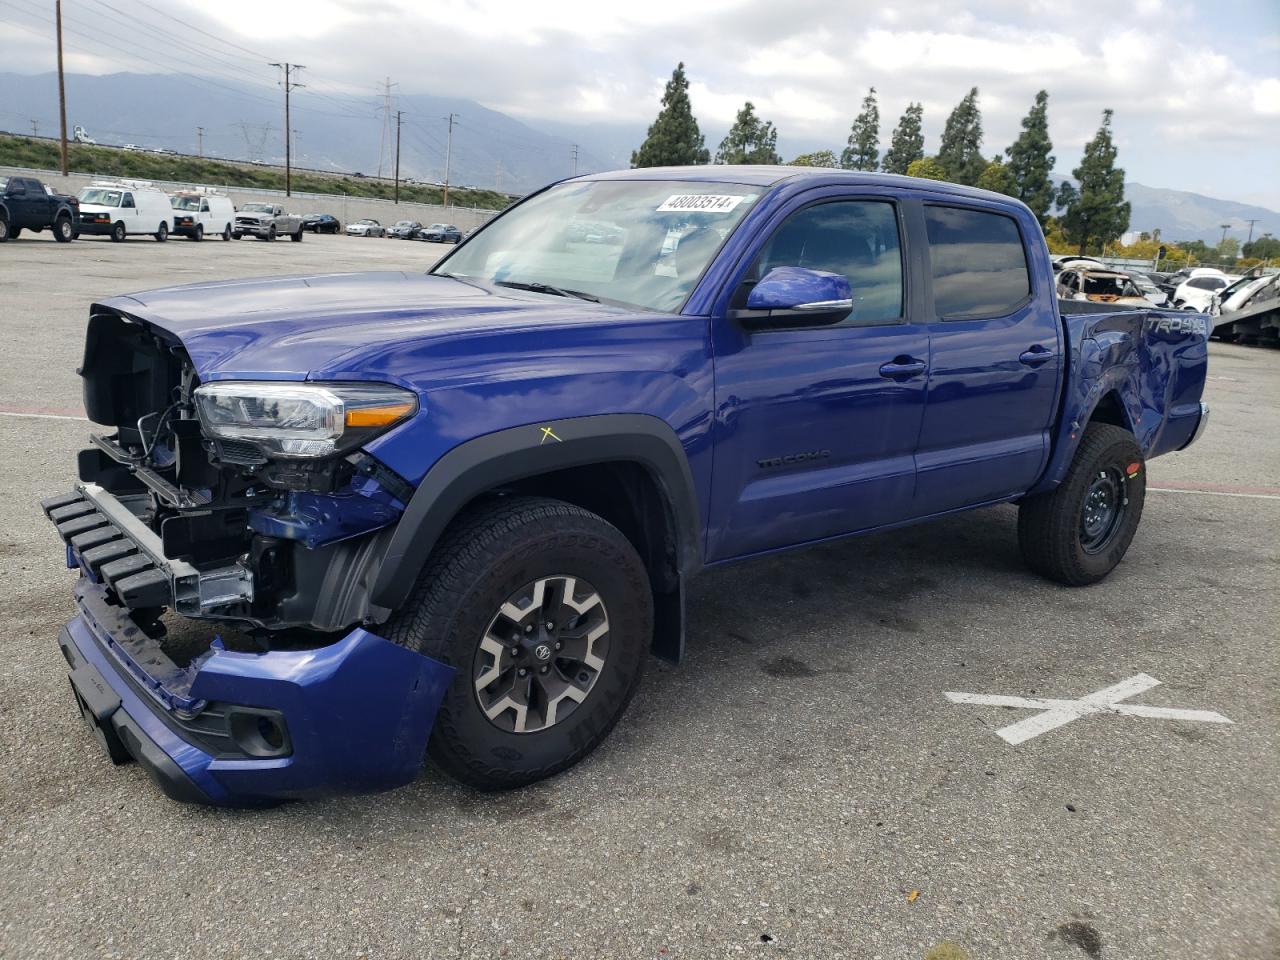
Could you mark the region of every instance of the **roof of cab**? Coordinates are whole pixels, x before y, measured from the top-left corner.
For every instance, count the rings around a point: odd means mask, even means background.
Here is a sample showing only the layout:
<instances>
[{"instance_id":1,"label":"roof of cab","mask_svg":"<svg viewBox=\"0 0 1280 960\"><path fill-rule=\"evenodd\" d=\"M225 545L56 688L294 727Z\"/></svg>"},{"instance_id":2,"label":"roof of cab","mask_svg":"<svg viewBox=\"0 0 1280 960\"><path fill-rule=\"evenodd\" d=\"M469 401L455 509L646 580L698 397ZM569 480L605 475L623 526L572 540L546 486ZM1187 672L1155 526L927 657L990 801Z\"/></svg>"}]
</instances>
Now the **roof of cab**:
<instances>
[{"instance_id":1,"label":"roof of cab","mask_svg":"<svg viewBox=\"0 0 1280 960\"><path fill-rule=\"evenodd\" d=\"M696 182L717 182L753 186L770 187L786 182L811 182L815 185L842 184L922 189L954 195L997 200L1021 206L1016 198L964 185L892 174L828 168L776 165L734 165L716 164L707 165L636 168L590 174L575 178L581 180L670 180Z\"/></svg>"}]
</instances>

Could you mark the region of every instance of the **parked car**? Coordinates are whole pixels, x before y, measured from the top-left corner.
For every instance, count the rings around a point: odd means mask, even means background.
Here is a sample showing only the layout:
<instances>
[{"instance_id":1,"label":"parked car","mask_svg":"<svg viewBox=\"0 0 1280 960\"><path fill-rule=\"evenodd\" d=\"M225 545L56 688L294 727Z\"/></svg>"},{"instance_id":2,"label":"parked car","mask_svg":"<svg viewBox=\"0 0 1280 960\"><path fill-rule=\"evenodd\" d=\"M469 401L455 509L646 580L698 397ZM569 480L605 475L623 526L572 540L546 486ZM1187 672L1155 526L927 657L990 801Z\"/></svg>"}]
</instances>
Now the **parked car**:
<instances>
[{"instance_id":1,"label":"parked car","mask_svg":"<svg viewBox=\"0 0 1280 960\"><path fill-rule=\"evenodd\" d=\"M1151 276L1140 272L1129 271L1125 274L1138 288L1148 303L1157 307L1164 307L1168 305L1168 295L1162 290Z\"/></svg>"},{"instance_id":2,"label":"parked car","mask_svg":"<svg viewBox=\"0 0 1280 960\"><path fill-rule=\"evenodd\" d=\"M303 229L311 232L336 234L341 232L341 225L339 220L331 214L310 214L303 217L302 223Z\"/></svg>"},{"instance_id":3,"label":"parked car","mask_svg":"<svg viewBox=\"0 0 1280 960\"><path fill-rule=\"evenodd\" d=\"M409 239L423 227L420 222L408 220L398 221L387 230L387 236L394 239Z\"/></svg>"},{"instance_id":4,"label":"parked car","mask_svg":"<svg viewBox=\"0 0 1280 960\"><path fill-rule=\"evenodd\" d=\"M1075 261L1064 268L1058 276L1057 291L1059 298L1065 300L1084 301L1136 306L1146 306L1150 305L1140 290L1126 274L1107 269L1087 269L1077 265L1080 261Z\"/></svg>"},{"instance_id":5,"label":"parked car","mask_svg":"<svg viewBox=\"0 0 1280 960\"><path fill-rule=\"evenodd\" d=\"M1105 264L1096 258L1088 256L1071 254L1072 255L1056 255L1051 259L1053 272L1057 273L1064 269L1068 264L1079 264L1091 268L1106 268Z\"/></svg>"},{"instance_id":6,"label":"parked car","mask_svg":"<svg viewBox=\"0 0 1280 960\"><path fill-rule=\"evenodd\" d=\"M301 216L286 213L281 206L267 203L251 202L243 205L237 210L232 234L236 241L247 235L256 237L261 240L274 241L278 236L287 235L293 242L301 242L304 234Z\"/></svg>"},{"instance_id":7,"label":"parked car","mask_svg":"<svg viewBox=\"0 0 1280 960\"><path fill-rule=\"evenodd\" d=\"M125 151L134 152L142 152L144 148L135 144L124 144L121 149Z\"/></svg>"},{"instance_id":8,"label":"parked car","mask_svg":"<svg viewBox=\"0 0 1280 960\"><path fill-rule=\"evenodd\" d=\"M390 272L211 282L102 299L91 308L83 373L86 418L108 428L78 460L73 490L42 504L75 571L77 614L59 633L80 712L115 759L136 758L172 797L228 805L392 787L414 779L425 754L446 773L478 789L518 787L567 769L603 741L636 689L646 653L680 660L690 579L705 568L998 503L1016 503L1021 554L1034 572L1072 587L1100 581L1122 561L1142 517L1148 459L1188 447L1206 428L1207 317L1057 300L1044 236L1026 205L959 185L813 168L702 166L595 175L553 185L516 204L423 275ZM565 226L584 208L627 235L625 247L564 243ZM181 658L156 623L166 607L185 623ZM696 222L659 270L671 226ZM242 647L228 627L238 622L254 634Z\"/></svg>"},{"instance_id":9,"label":"parked car","mask_svg":"<svg viewBox=\"0 0 1280 960\"><path fill-rule=\"evenodd\" d=\"M114 242L122 242L131 234L149 235L159 242L165 242L173 228L174 213L167 194L146 181L126 180L106 180L95 182L79 192L80 219L78 228L81 235L107 235Z\"/></svg>"},{"instance_id":10,"label":"parked car","mask_svg":"<svg viewBox=\"0 0 1280 960\"><path fill-rule=\"evenodd\" d=\"M235 210L230 198L215 191L205 189L193 191L178 191L170 195L170 202L174 212L174 233L183 235L195 241L201 241L206 234L220 237L225 241L231 240Z\"/></svg>"},{"instance_id":11,"label":"parked car","mask_svg":"<svg viewBox=\"0 0 1280 960\"><path fill-rule=\"evenodd\" d=\"M453 243L458 244L463 239L463 235L459 228L453 225L436 223L419 230L414 238L429 242Z\"/></svg>"},{"instance_id":12,"label":"parked car","mask_svg":"<svg viewBox=\"0 0 1280 960\"><path fill-rule=\"evenodd\" d=\"M1195 312L1204 313L1210 306L1214 295L1240 278L1216 272L1193 272L1192 275L1182 282L1176 289L1172 298L1172 304L1175 308Z\"/></svg>"},{"instance_id":13,"label":"parked car","mask_svg":"<svg viewBox=\"0 0 1280 960\"><path fill-rule=\"evenodd\" d=\"M49 226L58 242L69 242L78 235L79 206L77 198L55 193L37 178L0 175L0 243L18 237L25 228L37 233Z\"/></svg>"},{"instance_id":14,"label":"parked car","mask_svg":"<svg viewBox=\"0 0 1280 960\"><path fill-rule=\"evenodd\" d=\"M386 236L386 231L377 220L370 219L364 219L348 224L345 231L348 236L381 237Z\"/></svg>"}]
</instances>

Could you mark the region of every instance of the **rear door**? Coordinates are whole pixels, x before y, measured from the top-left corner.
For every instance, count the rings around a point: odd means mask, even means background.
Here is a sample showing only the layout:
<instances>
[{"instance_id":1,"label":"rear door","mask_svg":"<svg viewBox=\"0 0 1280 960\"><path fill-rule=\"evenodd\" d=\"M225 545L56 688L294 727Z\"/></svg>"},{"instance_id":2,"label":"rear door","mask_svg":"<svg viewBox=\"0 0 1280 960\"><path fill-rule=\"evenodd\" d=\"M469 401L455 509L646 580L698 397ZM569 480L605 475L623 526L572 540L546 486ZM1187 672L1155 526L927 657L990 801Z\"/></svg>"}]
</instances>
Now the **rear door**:
<instances>
[{"instance_id":1,"label":"rear door","mask_svg":"<svg viewBox=\"0 0 1280 960\"><path fill-rule=\"evenodd\" d=\"M924 408L928 350L927 330L912 321L915 302L907 278L912 272L901 203L895 195L827 190L797 196L768 223L744 273L735 283L732 303L744 303L747 289L775 267L791 266L838 273L850 278L856 308L840 324L780 329L747 329L727 315L712 319L716 406L713 491L707 550L711 562L899 522L911 514L914 488L914 450Z\"/></svg>"},{"instance_id":2,"label":"rear door","mask_svg":"<svg viewBox=\"0 0 1280 960\"><path fill-rule=\"evenodd\" d=\"M1061 332L1043 243L1029 235L1035 223L1016 219L1001 207L976 201L925 202L915 228L923 231L928 265L931 354L928 391L917 455L917 517L1013 496L1032 487L1046 463L1063 367Z\"/></svg>"}]
</instances>

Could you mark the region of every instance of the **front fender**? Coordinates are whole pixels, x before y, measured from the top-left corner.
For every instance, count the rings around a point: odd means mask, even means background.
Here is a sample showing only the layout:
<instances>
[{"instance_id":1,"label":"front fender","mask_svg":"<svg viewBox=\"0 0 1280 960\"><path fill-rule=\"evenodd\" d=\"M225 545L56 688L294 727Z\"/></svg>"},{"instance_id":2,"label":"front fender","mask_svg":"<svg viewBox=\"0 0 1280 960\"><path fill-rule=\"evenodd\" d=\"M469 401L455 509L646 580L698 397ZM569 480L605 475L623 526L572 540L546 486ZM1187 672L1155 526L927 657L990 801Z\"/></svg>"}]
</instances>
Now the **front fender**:
<instances>
[{"instance_id":1,"label":"front fender","mask_svg":"<svg viewBox=\"0 0 1280 960\"><path fill-rule=\"evenodd\" d=\"M436 542L457 513L472 499L501 485L556 470L605 462L633 461L641 463L658 481L673 514L681 571L695 570L701 564L698 503L687 457L673 429L662 419L645 414L607 414L550 421L506 429L478 437L451 449L427 472L395 529L371 596L373 603L388 610L398 609L406 600Z\"/></svg>"}]
</instances>

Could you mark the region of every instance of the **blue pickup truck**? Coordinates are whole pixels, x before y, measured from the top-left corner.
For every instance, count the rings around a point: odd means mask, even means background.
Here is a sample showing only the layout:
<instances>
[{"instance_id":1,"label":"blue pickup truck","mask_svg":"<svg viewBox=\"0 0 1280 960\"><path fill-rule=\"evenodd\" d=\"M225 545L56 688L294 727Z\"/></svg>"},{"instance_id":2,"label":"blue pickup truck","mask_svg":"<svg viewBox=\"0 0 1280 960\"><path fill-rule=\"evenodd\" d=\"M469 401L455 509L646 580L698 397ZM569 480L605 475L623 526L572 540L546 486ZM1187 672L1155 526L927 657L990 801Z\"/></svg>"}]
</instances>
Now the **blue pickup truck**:
<instances>
[{"instance_id":1,"label":"blue pickup truck","mask_svg":"<svg viewBox=\"0 0 1280 960\"><path fill-rule=\"evenodd\" d=\"M87 417L106 427L80 455L75 489L43 503L75 571L77 614L59 633L79 711L115 761L138 760L171 797L227 805L390 788L413 779L425 755L450 776L482 790L517 787L562 771L597 747L626 708L647 655L680 660L688 579L709 567L993 504L1018 503L1021 551L1032 570L1068 586L1097 582L1121 562L1142 515L1146 459L1188 447L1205 428L1206 317L1081 303L1061 314L1046 246L1035 218L1020 202L974 189L893 176L780 167L706 166L590 175L533 194L475 233L428 272L342 274L204 283L116 297L91 306L82 376Z\"/></svg>"}]
</instances>

